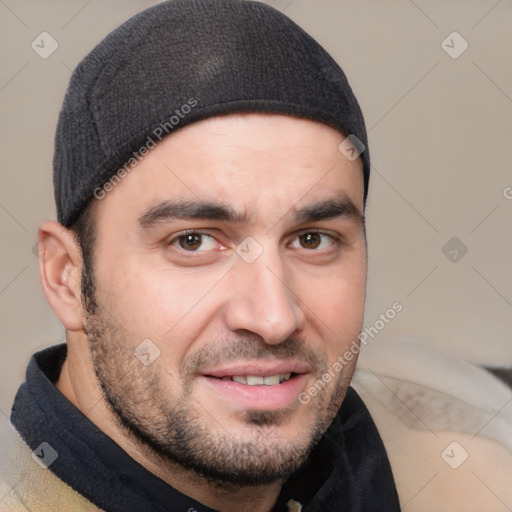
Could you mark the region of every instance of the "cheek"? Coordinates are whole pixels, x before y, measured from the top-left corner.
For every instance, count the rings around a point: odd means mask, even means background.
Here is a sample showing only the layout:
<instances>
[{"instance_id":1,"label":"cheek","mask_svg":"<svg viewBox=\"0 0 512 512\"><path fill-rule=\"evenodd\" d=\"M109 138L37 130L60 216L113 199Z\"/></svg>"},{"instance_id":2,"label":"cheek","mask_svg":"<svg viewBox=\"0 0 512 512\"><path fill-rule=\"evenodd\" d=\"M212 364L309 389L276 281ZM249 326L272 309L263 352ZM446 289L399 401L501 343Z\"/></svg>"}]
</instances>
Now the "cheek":
<instances>
[{"instance_id":1,"label":"cheek","mask_svg":"<svg viewBox=\"0 0 512 512\"><path fill-rule=\"evenodd\" d=\"M200 332L206 322L210 320L213 313L209 309L207 297L209 291L216 283L215 276L204 276L200 280L186 272L176 272L169 268L156 267L144 263L135 258L124 262L121 257L115 265L105 265L98 277L98 300L117 321L130 332L130 338L151 339L163 349L175 351L186 350L187 345L191 343Z\"/></svg>"},{"instance_id":2,"label":"cheek","mask_svg":"<svg viewBox=\"0 0 512 512\"><path fill-rule=\"evenodd\" d=\"M113 257L102 265L98 265L96 270L97 298L99 303L117 322L130 332L130 337L151 338L161 334L162 330L172 321L173 310L167 302L169 298L168 283L156 280L139 266L130 264L122 258Z\"/></svg>"},{"instance_id":3,"label":"cheek","mask_svg":"<svg viewBox=\"0 0 512 512\"><path fill-rule=\"evenodd\" d=\"M305 309L305 314L309 317L309 321L321 335L321 339L325 342L325 348L330 352L341 352L359 335L362 327L364 313L366 280L366 265L362 259L360 264L341 268L320 279L310 279L302 285L303 291L299 296L304 299Z\"/></svg>"}]
</instances>

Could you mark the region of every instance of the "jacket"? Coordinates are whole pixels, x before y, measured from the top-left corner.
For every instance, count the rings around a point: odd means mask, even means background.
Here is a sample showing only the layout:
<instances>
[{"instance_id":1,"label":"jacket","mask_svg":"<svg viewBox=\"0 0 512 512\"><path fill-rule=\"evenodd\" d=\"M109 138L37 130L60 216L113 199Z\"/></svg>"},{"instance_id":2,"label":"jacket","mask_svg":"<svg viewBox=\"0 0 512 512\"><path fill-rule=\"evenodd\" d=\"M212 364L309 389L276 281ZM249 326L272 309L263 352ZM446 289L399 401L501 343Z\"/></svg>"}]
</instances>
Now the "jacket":
<instances>
[{"instance_id":1,"label":"jacket","mask_svg":"<svg viewBox=\"0 0 512 512\"><path fill-rule=\"evenodd\" d=\"M104 510L108 512L167 512L171 511L212 512L209 508L181 493L142 467L100 430L56 389L54 384L66 355L66 345L60 345L41 351L33 356L27 368L26 381L18 390L12 410L11 421L17 432L9 426L3 428L1 481L4 494L0 510L31 510L39 512L82 511ZM285 482L273 511L282 512L298 511L391 512L400 510L395 485L384 446L366 407L353 389L349 388L339 413L304 465Z\"/></svg>"}]
</instances>

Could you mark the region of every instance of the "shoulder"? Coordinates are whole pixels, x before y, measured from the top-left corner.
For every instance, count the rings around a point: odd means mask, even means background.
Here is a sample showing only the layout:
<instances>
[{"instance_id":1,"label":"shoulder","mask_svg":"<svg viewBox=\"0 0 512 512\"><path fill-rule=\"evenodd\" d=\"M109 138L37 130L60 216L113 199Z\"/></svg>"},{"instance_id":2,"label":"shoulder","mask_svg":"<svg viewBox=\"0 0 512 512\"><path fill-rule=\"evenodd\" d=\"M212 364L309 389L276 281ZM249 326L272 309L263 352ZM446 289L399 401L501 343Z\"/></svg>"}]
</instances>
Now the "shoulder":
<instances>
[{"instance_id":1,"label":"shoulder","mask_svg":"<svg viewBox=\"0 0 512 512\"><path fill-rule=\"evenodd\" d=\"M99 509L93 505L53 474L49 468L53 459L59 455L49 445L42 443L39 448L32 452L7 419L3 415L0 420L0 487L1 491L0 512L26 512L26 510L36 510L40 512L66 512L72 510L78 512L97 512Z\"/></svg>"},{"instance_id":2,"label":"shoulder","mask_svg":"<svg viewBox=\"0 0 512 512\"><path fill-rule=\"evenodd\" d=\"M512 508L512 491L509 478L512 473L512 391L484 370L425 343L405 339L382 343L361 360L361 364L354 377L353 384L369 409L382 437L388 453L402 505L412 512L464 510L469 512L502 510L504 504Z\"/></svg>"}]
</instances>

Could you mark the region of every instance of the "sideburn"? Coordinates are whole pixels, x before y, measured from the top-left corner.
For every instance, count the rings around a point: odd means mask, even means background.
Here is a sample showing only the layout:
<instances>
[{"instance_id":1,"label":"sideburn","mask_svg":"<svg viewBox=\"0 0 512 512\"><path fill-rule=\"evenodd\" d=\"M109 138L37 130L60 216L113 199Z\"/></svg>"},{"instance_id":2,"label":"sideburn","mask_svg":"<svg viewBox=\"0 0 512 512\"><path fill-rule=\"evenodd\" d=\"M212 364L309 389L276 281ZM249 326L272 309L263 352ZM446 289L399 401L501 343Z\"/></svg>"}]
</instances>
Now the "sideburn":
<instances>
[{"instance_id":1,"label":"sideburn","mask_svg":"<svg viewBox=\"0 0 512 512\"><path fill-rule=\"evenodd\" d=\"M85 310L89 315L93 315L97 312L98 306L95 298L96 284L93 265L94 255L94 248L96 240L96 229L92 205L93 204L89 204L78 219L71 229L74 231L76 240L80 248L83 262L81 277L81 286L82 304Z\"/></svg>"}]
</instances>

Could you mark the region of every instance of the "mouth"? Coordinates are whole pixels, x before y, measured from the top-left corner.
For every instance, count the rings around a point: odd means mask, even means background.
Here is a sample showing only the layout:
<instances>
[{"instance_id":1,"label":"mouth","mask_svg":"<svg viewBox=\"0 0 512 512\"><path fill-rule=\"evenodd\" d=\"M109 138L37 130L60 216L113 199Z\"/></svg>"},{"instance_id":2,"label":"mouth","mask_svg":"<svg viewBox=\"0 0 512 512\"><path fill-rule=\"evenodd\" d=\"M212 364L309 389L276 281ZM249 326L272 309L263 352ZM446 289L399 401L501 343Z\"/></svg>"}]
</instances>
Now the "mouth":
<instances>
[{"instance_id":1,"label":"mouth","mask_svg":"<svg viewBox=\"0 0 512 512\"><path fill-rule=\"evenodd\" d=\"M266 376L256 375L242 375L228 376L222 377L222 380L234 381L240 384L251 386L273 386L281 384L288 381L297 374L290 372L284 373Z\"/></svg>"},{"instance_id":2,"label":"mouth","mask_svg":"<svg viewBox=\"0 0 512 512\"><path fill-rule=\"evenodd\" d=\"M231 381L250 386L273 386L281 384L302 374L310 373L311 370L310 365L304 362L290 360L272 361L241 362L236 364L227 365L206 369L202 373L204 376L225 381Z\"/></svg>"},{"instance_id":3,"label":"mouth","mask_svg":"<svg viewBox=\"0 0 512 512\"><path fill-rule=\"evenodd\" d=\"M225 399L230 407L255 410L274 410L278 408L288 407L296 401L298 394L304 389L310 369L308 364L295 362L274 362L267 364L241 364L230 367L212 369L204 372L200 376L215 393L217 398Z\"/></svg>"}]
</instances>

